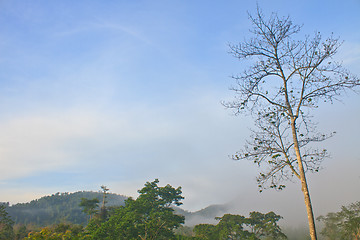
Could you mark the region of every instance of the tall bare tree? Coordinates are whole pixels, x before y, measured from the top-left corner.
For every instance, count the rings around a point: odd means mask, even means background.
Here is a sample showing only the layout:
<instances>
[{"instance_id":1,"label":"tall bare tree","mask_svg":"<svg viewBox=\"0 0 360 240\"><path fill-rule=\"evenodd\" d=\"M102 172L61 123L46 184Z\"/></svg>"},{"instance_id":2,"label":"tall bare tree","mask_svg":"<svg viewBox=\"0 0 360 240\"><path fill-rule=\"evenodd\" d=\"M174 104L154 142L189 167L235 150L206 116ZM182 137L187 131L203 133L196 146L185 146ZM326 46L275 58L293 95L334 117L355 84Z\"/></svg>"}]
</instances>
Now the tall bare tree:
<instances>
[{"instance_id":1,"label":"tall bare tree","mask_svg":"<svg viewBox=\"0 0 360 240\"><path fill-rule=\"evenodd\" d=\"M224 102L225 106L236 110L236 114L244 112L250 113L255 119L255 128L250 139L242 150L233 155L234 160L248 159L262 167L257 180L261 191L265 188L273 188L280 190L284 188L283 182L294 177L300 180L308 217L310 235L313 240L317 238L311 201L306 176L306 172L318 172L323 159L329 156L327 151L317 149L314 143L323 141L334 134L322 134L316 131L316 124L312 122L310 112L318 107L320 101L335 101L347 90L353 90L360 85L359 79L351 74L333 59L341 44L338 38L330 37L323 39L319 32L315 33L313 37L307 36L300 40L296 34L301 30L301 26L294 24L289 17L279 17L274 13L266 19L258 7L256 15L248 15L254 27L250 31L253 37L238 44L230 44L230 53L239 60L252 59L248 67L241 74L232 77L236 80L235 86L231 88L235 93L235 99L231 102Z\"/></svg>"}]
</instances>

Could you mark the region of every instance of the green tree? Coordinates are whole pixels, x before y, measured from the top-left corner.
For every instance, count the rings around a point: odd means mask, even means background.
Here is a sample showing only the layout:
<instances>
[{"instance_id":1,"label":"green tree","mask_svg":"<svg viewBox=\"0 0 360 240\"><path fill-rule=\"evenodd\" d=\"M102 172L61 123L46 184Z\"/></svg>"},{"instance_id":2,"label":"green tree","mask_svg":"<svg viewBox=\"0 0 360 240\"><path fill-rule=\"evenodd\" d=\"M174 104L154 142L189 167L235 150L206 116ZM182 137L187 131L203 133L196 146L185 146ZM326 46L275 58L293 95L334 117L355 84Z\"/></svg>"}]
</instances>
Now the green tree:
<instances>
[{"instance_id":1,"label":"green tree","mask_svg":"<svg viewBox=\"0 0 360 240\"><path fill-rule=\"evenodd\" d=\"M28 234L30 231L26 226L21 224L18 224L13 227L15 236L14 238L15 240L19 240L23 239L28 236Z\"/></svg>"},{"instance_id":2,"label":"green tree","mask_svg":"<svg viewBox=\"0 0 360 240\"><path fill-rule=\"evenodd\" d=\"M248 15L254 27L251 31L254 37L239 44L230 45L230 50L234 57L240 60L250 59L254 60L244 72L234 77L236 84L232 89L236 95L235 101L224 103L226 107L235 109L237 115L245 111L250 112L255 119L255 126L251 138L246 144L244 149L233 155L234 160L250 160L259 166L263 167L257 180L260 191L268 187L280 190L284 188L283 182L294 176L300 180L308 218L310 235L313 240L317 239L313 211L306 176L307 171L318 172L321 161L328 156L327 151L317 149L313 144L322 141L333 135L322 134L316 131L316 124L311 121L310 111L318 107L320 101L331 102L338 99L343 93L360 85L359 79L352 75L339 64L332 59L341 44L340 40L331 36L323 41L319 32L312 37L307 36L301 41L296 35L301 29L300 25L295 25L289 17L280 18L274 12L267 20L258 7L256 16Z\"/></svg>"},{"instance_id":3,"label":"green tree","mask_svg":"<svg viewBox=\"0 0 360 240\"><path fill-rule=\"evenodd\" d=\"M209 224L199 224L194 227L193 231L198 239L211 240L216 240L218 239L218 235L217 230L215 225Z\"/></svg>"},{"instance_id":4,"label":"green tree","mask_svg":"<svg viewBox=\"0 0 360 240\"><path fill-rule=\"evenodd\" d=\"M79 206L82 198L88 199L90 200L96 198L101 201L103 197L103 192L96 192L80 191L73 193L57 193L50 196L45 196L27 203L20 203L10 206L6 209L10 216L12 217L16 224L27 224L31 223L40 227L41 227L66 221L76 224L87 224L89 221L89 215L86 214L83 207ZM112 206L124 205L124 201L127 197L111 193L107 193L106 198L107 202L106 205L107 211ZM96 216L98 214L93 214L92 218ZM100 210L98 207L96 210Z\"/></svg>"},{"instance_id":5,"label":"green tree","mask_svg":"<svg viewBox=\"0 0 360 240\"><path fill-rule=\"evenodd\" d=\"M258 212L251 212L249 218L239 215L226 214L222 217L216 218L219 222L217 225L205 224L196 225L194 228L194 232L199 240L200 239L216 240L221 239L227 240L228 239L241 239L248 240L271 239L275 240L282 239L287 239L286 235L282 233L280 227L276 224L282 217L272 212L265 214Z\"/></svg>"},{"instance_id":6,"label":"green tree","mask_svg":"<svg viewBox=\"0 0 360 240\"><path fill-rule=\"evenodd\" d=\"M349 239L360 240L360 201L346 206L342 206L341 211L334 213L333 212L329 213L325 216L321 216L316 219L322 221L325 225L321 232L322 235L326 237L326 239L333 240Z\"/></svg>"},{"instance_id":7,"label":"green tree","mask_svg":"<svg viewBox=\"0 0 360 240\"><path fill-rule=\"evenodd\" d=\"M225 239L223 240L232 239L240 239L253 240L257 240L257 239L254 233L249 232L249 231L244 229L244 225L248 223L247 219L243 216L239 215L225 214L223 217L219 218L220 222L218 223L216 227L216 231L218 232L218 239Z\"/></svg>"},{"instance_id":8,"label":"green tree","mask_svg":"<svg viewBox=\"0 0 360 240\"><path fill-rule=\"evenodd\" d=\"M193 231L193 227L188 226L184 226L183 225L179 226L176 230L175 228L174 232L176 236L176 239L192 239L192 238L194 235Z\"/></svg>"},{"instance_id":9,"label":"green tree","mask_svg":"<svg viewBox=\"0 0 360 240\"><path fill-rule=\"evenodd\" d=\"M249 215L248 222L247 224L250 228L252 233L254 233L257 238L262 239L286 239L286 235L282 232L278 224L276 223L282 218L281 216L274 213L275 212L270 212L265 214L258 212L253 211Z\"/></svg>"},{"instance_id":10,"label":"green tree","mask_svg":"<svg viewBox=\"0 0 360 240\"><path fill-rule=\"evenodd\" d=\"M13 225L14 223L13 221L8 214L6 210L6 206L7 208L8 204L2 204L1 202L0 207L0 240L14 239Z\"/></svg>"},{"instance_id":11,"label":"green tree","mask_svg":"<svg viewBox=\"0 0 360 240\"><path fill-rule=\"evenodd\" d=\"M89 215L90 221L92 218L92 216L98 212L97 210L99 202L99 199L95 198L91 199L81 198L81 201L79 205L81 207L83 207L83 212L84 212Z\"/></svg>"},{"instance_id":12,"label":"green tree","mask_svg":"<svg viewBox=\"0 0 360 240\"><path fill-rule=\"evenodd\" d=\"M38 231L33 231L29 233L28 237L24 238L27 240L78 240L82 239L83 231L83 227L80 225L76 225L61 223L59 224L42 228Z\"/></svg>"},{"instance_id":13,"label":"green tree","mask_svg":"<svg viewBox=\"0 0 360 240\"><path fill-rule=\"evenodd\" d=\"M180 226L180 224L184 223L184 217L174 214L174 210L170 206L175 205L180 206L183 198L181 195L181 187L175 188L169 185L162 187L158 186L159 181L156 179L155 181L146 183L142 189L138 191L140 195L136 200L130 198L125 201L125 206L120 207L110 216L109 220L101 224L100 227L89 229L89 235L94 239L110 239L108 240L123 239L174 239L175 237L173 230Z\"/></svg>"}]
</instances>

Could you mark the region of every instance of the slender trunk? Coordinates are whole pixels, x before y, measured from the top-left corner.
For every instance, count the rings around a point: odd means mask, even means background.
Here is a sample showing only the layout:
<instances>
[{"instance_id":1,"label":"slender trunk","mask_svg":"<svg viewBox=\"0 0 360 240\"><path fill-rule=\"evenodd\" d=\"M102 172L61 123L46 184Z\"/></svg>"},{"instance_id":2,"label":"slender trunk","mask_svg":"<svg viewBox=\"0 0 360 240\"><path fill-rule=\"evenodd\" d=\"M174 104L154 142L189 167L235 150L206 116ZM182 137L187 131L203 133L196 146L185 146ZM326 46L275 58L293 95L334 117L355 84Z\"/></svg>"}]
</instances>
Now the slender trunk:
<instances>
[{"instance_id":1,"label":"slender trunk","mask_svg":"<svg viewBox=\"0 0 360 240\"><path fill-rule=\"evenodd\" d=\"M106 196L106 194L105 190L103 194L102 207L100 208L105 208L105 202Z\"/></svg>"},{"instance_id":2,"label":"slender trunk","mask_svg":"<svg viewBox=\"0 0 360 240\"><path fill-rule=\"evenodd\" d=\"M304 199L306 207L308 219L310 235L312 240L317 240L316 230L315 225L314 216L311 202L310 195L307 183L304 169L300 152L296 130L296 128L295 119L291 119L291 125L294 144L295 153L296 155L299 169L299 173L301 182L302 191L304 195Z\"/></svg>"}]
</instances>

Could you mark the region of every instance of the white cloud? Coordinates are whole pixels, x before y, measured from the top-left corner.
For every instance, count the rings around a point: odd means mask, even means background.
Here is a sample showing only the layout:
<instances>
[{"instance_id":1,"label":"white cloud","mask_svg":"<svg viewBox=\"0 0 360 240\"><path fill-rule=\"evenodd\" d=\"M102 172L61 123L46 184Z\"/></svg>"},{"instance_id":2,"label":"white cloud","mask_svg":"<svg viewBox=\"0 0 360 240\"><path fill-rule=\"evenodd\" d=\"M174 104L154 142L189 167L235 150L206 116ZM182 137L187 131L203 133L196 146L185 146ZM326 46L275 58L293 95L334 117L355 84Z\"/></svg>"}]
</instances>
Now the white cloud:
<instances>
[{"instance_id":1,"label":"white cloud","mask_svg":"<svg viewBox=\"0 0 360 240\"><path fill-rule=\"evenodd\" d=\"M2 133L0 137L0 156L2 164L0 171L0 179L6 179L26 176L34 172L66 167L73 164L74 158L64 148L66 141L72 141L75 139L84 139L90 136L94 131L96 124L96 120L93 115L81 113L69 112L67 113L60 113L54 114L50 113L35 115L19 116L0 122L0 130Z\"/></svg>"},{"instance_id":2,"label":"white cloud","mask_svg":"<svg viewBox=\"0 0 360 240\"><path fill-rule=\"evenodd\" d=\"M4 184L12 179L18 181L25 177L40 178L46 183L46 177L41 173L49 173L60 174L73 170L81 174L98 176L91 183L80 180L68 187L72 189L85 190L84 185L93 189L102 184L108 185L112 190L122 194L129 194L142 187L143 183L158 177L163 184L168 180L179 186L183 186L189 203L194 203L200 199L195 194L201 192L207 195L210 203L217 202L224 197L226 190L221 185L231 181L233 163L227 156L238 149L239 141L243 140L242 131L246 131L246 126L242 126L240 119L231 116L219 105L217 93L198 96L187 96L185 101L149 108L145 105L132 104L126 107L118 105L105 110L99 107L79 106L66 110L57 109L56 113L50 110L29 112L18 115L10 116L0 122L0 156L2 160L2 167L0 171L1 180ZM209 197L220 190L222 196L218 198ZM197 179L202 176L204 187ZM209 183L214 189L209 192ZM14 198L7 201L17 202ZM60 189L66 189L65 185Z\"/></svg>"}]
</instances>

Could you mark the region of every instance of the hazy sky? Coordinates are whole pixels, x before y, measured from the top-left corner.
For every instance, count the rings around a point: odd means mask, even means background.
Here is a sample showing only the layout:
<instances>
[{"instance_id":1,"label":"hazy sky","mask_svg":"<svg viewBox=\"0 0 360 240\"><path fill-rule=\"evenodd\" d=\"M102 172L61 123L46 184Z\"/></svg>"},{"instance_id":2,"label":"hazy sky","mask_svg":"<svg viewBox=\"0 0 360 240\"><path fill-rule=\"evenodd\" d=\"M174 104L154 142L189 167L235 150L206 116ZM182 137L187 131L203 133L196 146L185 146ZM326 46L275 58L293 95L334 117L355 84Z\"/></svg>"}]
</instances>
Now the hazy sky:
<instances>
[{"instance_id":1,"label":"hazy sky","mask_svg":"<svg viewBox=\"0 0 360 240\"><path fill-rule=\"evenodd\" d=\"M245 212L252 210L274 210L286 216L303 216L304 208L299 183L289 184L289 188L280 193L269 190L259 195L255 179L257 167L247 162L234 162L227 157L242 148L253 120L245 116L234 116L219 103L223 100L230 100L234 94L228 89L233 82L229 76L243 71L242 64L228 54L227 44L240 42L250 34L247 11L255 12L256 2L252 0L206 1L175 0L89 1L14 1L0 0L0 201L25 202L47 194L85 190L99 190L101 184L108 186L112 192L134 196L144 183L159 178L160 183L183 187L184 209L197 210L210 204L232 202ZM360 126L360 96L349 92L342 103L321 106L314 115L320 129L326 132L335 130L339 133L324 144L332 154L332 158L324 162L321 174L310 176L309 183L316 215L339 209L341 205L360 200ZM326 1L312 1L258 0L266 15L275 11L281 16L290 15L295 23L304 24L302 35L321 31L325 37L332 33L345 41L337 57L353 73L360 75L360 0Z\"/></svg>"}]
</instances>

